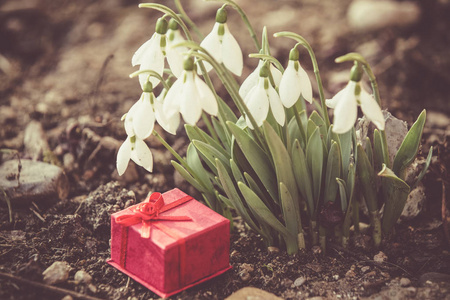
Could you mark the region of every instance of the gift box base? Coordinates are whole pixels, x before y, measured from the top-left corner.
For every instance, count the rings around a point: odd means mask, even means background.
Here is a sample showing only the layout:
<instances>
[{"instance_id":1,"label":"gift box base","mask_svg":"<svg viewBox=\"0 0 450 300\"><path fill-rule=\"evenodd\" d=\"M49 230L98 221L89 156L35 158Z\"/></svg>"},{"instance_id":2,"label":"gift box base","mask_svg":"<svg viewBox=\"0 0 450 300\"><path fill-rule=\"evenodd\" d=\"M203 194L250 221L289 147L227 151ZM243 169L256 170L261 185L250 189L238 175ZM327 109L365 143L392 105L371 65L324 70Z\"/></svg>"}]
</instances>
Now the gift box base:
<instances>
[{"instance_id":1,"label":"gift box base","mask_svg":"<svg viewBox=\"0 0 450 300\"><path fill-rule=\"evenodd\" d=\"M220 275L232 268L233 267L229 266L217 272L199 280L184 287L167 293L161 291L156 288L125 269L115 262L110 259L106 262L109 264L130 277L163 298L166 298L178 293L189 288L199 284L219 275Z\"/></svg>"}]
</instances>

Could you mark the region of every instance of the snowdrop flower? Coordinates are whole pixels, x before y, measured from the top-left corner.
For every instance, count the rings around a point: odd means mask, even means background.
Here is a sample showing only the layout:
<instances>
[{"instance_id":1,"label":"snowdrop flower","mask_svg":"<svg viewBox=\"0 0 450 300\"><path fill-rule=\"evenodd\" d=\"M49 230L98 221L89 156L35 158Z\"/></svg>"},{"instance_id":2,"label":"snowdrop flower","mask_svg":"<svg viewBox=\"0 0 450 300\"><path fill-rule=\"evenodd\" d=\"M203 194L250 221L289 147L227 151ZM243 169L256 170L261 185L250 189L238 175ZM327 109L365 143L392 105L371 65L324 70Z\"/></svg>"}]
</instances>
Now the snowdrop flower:
<instances>
[{"instance_id":1,"label":"snowdrop flower","mask_svg":"<svg viewBox=\"0 0 450 300\"><path fill-rule=\"evenodd\" d=\"M139 48L132 57L132 66L140 65L140 70L152 70L156 72L161 76L163 75L165 57L167 57L168 63L173 73L177 78L181 75L183 63L182 53L188 51L183 47L172 47L172 46L184 41L178 29L175 21L171 19L170 30L168 33L168 23L164 18L159 18L156 24L156 30L152 37ZM146 74L139 74L139 79L142 87L147 82L148 78ZM159 80L152 76L149 80L153 86L159 85ZM169 37L167 40L166 32Z\"/></svg>"},{"instance_id":2,"label":"snowdrop flower","mask_svg":"<svg viewBox=\"0 0 450 300\"><path fill-rule=\"evenodd\" d=\"M210 53L218 63L222 63L233 73L238 76L242 75L243 65L243 55L239 45L236 40L230 32L226 23L227 19L227 14L226 9L223 7L217 11L216 18L216 22L212 30L199 45ZM213 68L209 63L205 62L205 67L208 72Z\"/></svg>"},{"instance_id":3,"label":"snowdrop flower","mask_svg":"<svg viewBox=\"0 0 450 300\"><path fill-rule=\"evenodd\" d=\"M167 32L167 46L166 50L168 63L173 74L178 78L181 74L183 70L184 53L188 52L187 48L182 46L174 47L176 45L186 41L181 34L178 24L173 18L169 22L169 29Z\"/></svg>"},{"instance_id":4,"label":"snowdrop flower","mask_svg":"<svg viewBox=\"0 0 450 300\"><path fill-rule=\"evenodd\" d=\"M160 94L156 99L154 103L155 112L155 116L158 123L164 130L174 135L175 135L179 125L180 121L180 115L177 113L170 115L164 113L163 106L166 96L168 92L166 89L163 89Z\"/></svg>"},{"instance_id":5,"label":"snowdrop flower","mask_svg":"<svg viewBox=\"0 0 450 300\"><path fill-rule=\"evenodd\" d=\"M380 107L374 98L366 91L361 86L360 82L362 75L362 70L359 65L355 65L352 69L351 79L345 88L340 91L331 99L326 99L326 105L334 110L333 131L336 133L341 134L348 131L353 127L357 117L357 106L360 105L362 110L366 117L376 125L379 130L384 130L385 126L385 121Z\"/></svg>"},{"instance_id":6,"label":"snowdrop flower","mask_svg":"<svg viewBox=\"0 0 450 300\"><path fill-rule=\"evenodd\" d=\"M152 154L150 150L144 141L135 136L128 136L127 138L118 150L117 157L116 165L119 176L123 175L127 168L130 159L134 161L138 165L144 167L147 171L152 172L153 166L153 159Z\"/></svg>"},{"instance_id":7,"label":"snowdrop flower","mask_svg":"<svg viewBox=\"0 0 450 300\"><path fill-rule=\"evenodd\" d=\"M293 48L290 52L288 65L283 74L279 87L279 91L281 100L284 106L288 108L292 106L297 102L298 98L302 95L304 99L310 103L312 103L312 89L311 82L305 70L301 66L299 60L299 53L297 49Z\"/></svg>"},{"instance_id":8,"label":"snowdrop flower","mask_svg":"<svg viewBox=\"0 0 450 300\"><path fill-rule=\"evenodd\" d=\"M146 92L144 91L141 96L139 100L132 106L126 115L124 122L125 130L128 136L136 136L140 139L145 139L150 136L153 131L154 127L155 119L155 114L153 106L154 96L152 92Z\"/></svg>"},{"instance_id":9,"label":"snowdrop flower","mask_svg":"<svg viewBox=\"0 0 450 300\"><path fill-rule=\"evenodd\" d=\"M218 105L214 94L207 85L206 83L199 78L194 70L194 60L191 58L187 58L184 63L184 70L182 74L175 82L166 95L163 106L163 111L168 119L175 118L180 112L185 122L194 126L199 119L203 110L209 114L216 116L218 111Z\"/></svg>"},{"instance_id":10,"label":"snowdrop flower","mask_svg":"<svg viewBox=\"0 0 450 300\"><path fill-rule=\"evenodd\" d=\"M275 119L280 125L284 125L285 121L285 115L284 108L281 102L279 95L270 83L269 76L268 66L262 66L260 70L260 74L257 85L252 88L244 99L244 101L258 126L262 126L263 122L266 118L270 108ZM247 126L254 129L249 119L247 117L246 120Z\"/></svg>"},{"instance_id":11,"label":"snowdrop flower","mask_svg":"<svg viewBox=\"0 0 450 300\"><path fill-rule=\"evenodd\" d=\"M261 60L259 60L258 64L254 71L245 79L240 88L239 91L240 96L241 96L244 100L250 90L257 85L259 80L260 74L260 70L262 66L265 63ZM270 71L272 75L274 82L276 86L279 86L282 77L282 73L272 64L270 64Z\"/></svg>"}]
</instances>

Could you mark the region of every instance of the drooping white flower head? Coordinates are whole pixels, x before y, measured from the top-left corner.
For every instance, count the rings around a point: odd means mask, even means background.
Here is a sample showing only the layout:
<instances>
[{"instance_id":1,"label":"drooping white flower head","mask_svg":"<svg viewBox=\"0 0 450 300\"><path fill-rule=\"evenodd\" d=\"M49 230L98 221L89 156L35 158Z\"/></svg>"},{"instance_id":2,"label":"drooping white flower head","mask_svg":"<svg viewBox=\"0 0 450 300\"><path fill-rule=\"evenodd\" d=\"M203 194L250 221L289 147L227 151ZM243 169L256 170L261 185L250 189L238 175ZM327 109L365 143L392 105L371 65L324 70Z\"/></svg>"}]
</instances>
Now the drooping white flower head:
<instances>
[{"instance_id":1,"label":"drooping white flower head","mask_svg":"<svg viewBox=\"0 0 450 300\"><path fill-rule=\"evenodd\" d=\"M180 113L187 124L195 125L199 119L203 110L209 114L216 116L218 112L218 105L214 94L204 81L199 78L194 70L194 62L192 58L186 58L184 65L184 70L182 74L175 82L168 92L164 100L163 111L167 118L171 118ZM175 127L179 127L177 123Z\"/></svg>"},{"instance_id":2,"label":"drooping white flower head","mask_svg":"<svg viewBox=\"0 0 450 300\"><path fill-rule=\"evenodd\" d=\"M374 123L379 130L384 130L385 126L385 122L383 114L380 107L374 98L368 92L364 90L360 83L362 75L362 68L358 65L356 63L352 71L351 79L344 89L340 91L331 99L326 99L326 105L334 109L333 132L340 134L345 133L351 129L356 121L357 117L357 106L360 105L363 112L368 119Z\"/></svg>"},{"instance_id":3,"label":"drooping white flower head","mask_svg":"<svg viewBox=\"0 0 450 300\"><path fill-rule=\"evenodd\" d=\"M162 76L164 68L164 61L166 54L166 35L168 24L166 20L162 18L159 18L156 24L156 28L155 32L150 39L141 46L135 53L132 58L132 66L140 65L140 70L146 70L150 69ZM142 88L149 78L147 74L139 74L139 80ZM157 86L159 83L159 79L152 77L149 79L153 86Z\"/></svg>"},{"instance_id":4,"label":"drooping white flower head","mask_svg":"<svg viewBox=\"0 0 450 300\"><path fill-rule=\"evenodd\" d=\"M280 125L284 125L285 121L285 115L284 108L281 102L279 95L270 83L269 77L269 68L266 66L262 66L260 70L260 74L257 85L252 88L244 99L244 101L258 126L262 126L263 122L267 117L269 111L269 107L275 119ZM247 126L254 129L248 117L246 117Z\"/></svg>"},{"instance_id":5,"label":"drooping white flower head","mask_svg":"<svg viewBox=\"0 0 450 300\"><path fill-rule=\"evenodd\" d=\"M290 53L288 65L283 74L279 87L279 91L281 100L284 106L288 108L295 104L301 95L302 95L304 99L310 103L312 103L312 88L310 79L305 70L301 66L299 60L299 54L297 49L293 48Z\"/></svg>"},{"instance_id":6,"label":"drooping white flower head","mask_svg":"<svg viewBox=\"0 0 450 300\"><path fill-rule=\"evenodd\" d=\"M152 92L143 92L139 100L132 106L128 112L125 117L124 124L126 132L128 136L137 136L138 138L143 140L150 136L153 131L154 127L155 119L155 114L153 106L154 96Z\"/></svg>"},{"instance_id":7,"label":"drooping white flower head","mask_svg":"<svg viewBox=\"0 0 450 300\"><path fill-rule=\"evenodd\" d=\"M128 136L124 142L119 149L117 155L116 165L119 176L123 175L127 168L130 159L134 161L137 165L141 166L147 170L147 171L152 172L153 168L153 157L151 151L143 140L138 138L135 136Z\"/></svg>"},{"instance_id":8,"label":"drooping white flower head","mask_svg":"<svg viewBox=\"0 0 450 300\"><path fill-rule=\"evenodd\" d=\"M242 75L243 65L243 55L239 45L234 37L230 32L226 23L227 19L227 14L226 9L223 7L217 11L216 18L216 22L212 30L199 45L210 53L218 63L222 63L233 73L238 76ZM213 68L209 63L205 62L205 67L208 72Z\"/></svg>"},{"instance_id":9,"label":"drooping white flower head","mask_svg":"<svg viewBox=\"0 0 450 300\"><path fill-rule=\"evenodd\" d=\"M174 135L175 135L179 125L180 121L180 117L179 113L176 113L172 115L169 115L164 112L163 104L165 100L166 96L168 92L166 89L163 89L160 94L156 99L154 103L155 111L155 116L158 123L164 130Z\"/></svg>"},{"instance_id":10,"label":"drooping white flower head","mask_svg":"<svg viewBox=\"0 0 450 300\"><path fill-rule=\"evenodd\" d=\"M259 80L260 74L260 70L262 66L265 63L261 60L259 60L258 64L254 71L245 79L240 88L239 91L240 96L241 96L244 100L250 90L257 85ZM282 77L282 73L272 64L270 64L270 71L272 75L272 77L276 86L279 86Z\"/></svg>"},{"instance_id":11,"label":"drooping white flower head","mask_svg":"<svg viewBox=\"0 0 450 300\"><path fill-rule=\"evenodd\" d=\"M169 29L167 33L167 40L166 55L168 63L173 74L178 78L181 74L183 70L184 52L185 54L188 50L185 46L181 46L173 47L179 43L186 42L181 33L177 22L173 18L169 22Z\"/></svg>"}]
</instances>

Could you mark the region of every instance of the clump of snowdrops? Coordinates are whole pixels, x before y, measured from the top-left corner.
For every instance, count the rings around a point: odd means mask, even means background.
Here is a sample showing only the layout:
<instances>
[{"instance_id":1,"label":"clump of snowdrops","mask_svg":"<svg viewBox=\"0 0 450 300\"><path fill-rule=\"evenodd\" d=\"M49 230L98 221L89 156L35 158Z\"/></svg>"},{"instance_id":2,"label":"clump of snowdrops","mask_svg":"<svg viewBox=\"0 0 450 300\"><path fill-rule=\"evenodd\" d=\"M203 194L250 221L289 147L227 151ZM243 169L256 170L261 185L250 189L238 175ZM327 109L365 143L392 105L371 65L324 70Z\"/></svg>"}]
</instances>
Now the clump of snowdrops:
<instances>
[{"instance_id":1,"label":"clump of snowdrops","mask_svg":"<svg viewBox=\"0 0 450 300\"><path fill-rule=\"evenodd\" d=\"M139 70L129 77L138 77L142 90L142 96L123 117L127 138L117 153L117 168L120 175L125 172L130 159L150 172L153 168L152 152L144 140L154 133L177 160L171 162L177 171L202 194L206 203L213 209L231 219L230 207L239 214L250 228L259 233L267 245L283 246L291 254L308 245L319 245L325 249L327 237L333 237L347 247L352 224L358 231L360 204L364 201L369 214L374 246L379 247L383 235L390 234L402 211L411 189L424 175L430 162L431 152L422 171L410 185L405 182L406 170L416 157L427 113L422 112L405 137L393 160L389 159L384 120L376 81L369 65L360 54L350 53L336 59L338 63L353 62L348 84L331 99L326 100L317 62L312 48L302 36L291 32L274 33L277 42L292 43L286 68L271 54L265 27L261 44L242 9L231 0L222 0L223 6L219 8L211 31L205 38L184 10L179 0L175 0L176 12L163 5L151 3L142 4L138 7L155 9L163 13L156 23L155 33L137 50L132 59L133 66L139 65ZM227 26L227 13L231 8L238 12L249 32L249 41L255 44L255 52L248 56L258 60L257 68L244 80L240 78L243 68L243 55L239 45ZM154 129L155 120L167 132L175 135L182 121L190 141L186 157L182 157L171 148ZM370 138L361 139L355 127L359 107L376 128ZM309 75L300 65L300 52L304 59L311 59L319 93L314 95ZM209 77L213 72L218 75L229 96L221 100ZM365 77L370 81L371 91L366 90L361 83ZM333 123L329 121L328 107L334 113ZM204 123L205 131L196 125L201 117ZM162 85L158 95L153 94L158 85ZM234 103L236 110L230 109L230 100ZM308 115L307 106L313 109Z\"/></svg>"}]
</instances>

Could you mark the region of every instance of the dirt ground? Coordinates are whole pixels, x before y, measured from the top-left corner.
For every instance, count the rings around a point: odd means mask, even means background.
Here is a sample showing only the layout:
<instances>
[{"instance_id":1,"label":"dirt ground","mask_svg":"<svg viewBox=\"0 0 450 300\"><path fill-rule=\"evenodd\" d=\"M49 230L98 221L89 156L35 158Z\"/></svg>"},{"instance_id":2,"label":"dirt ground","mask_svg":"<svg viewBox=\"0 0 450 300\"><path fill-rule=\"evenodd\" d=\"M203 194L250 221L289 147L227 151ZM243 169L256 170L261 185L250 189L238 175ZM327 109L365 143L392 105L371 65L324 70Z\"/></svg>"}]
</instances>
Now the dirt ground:
<instances>
[{"instance_id":1,"label":"dirt ground","mask_svg":"<svg viewBox=\"0 0 450 300\"><path fill-rule=\"evenodd\" d=\"M119 177L115 168L115 152L126 136L120 119L141 94L138 81L127 76L135 70L131 65L131 57L138 47L152 35L159 12L138 8L139 1L127 0L72 1L30 0L22 1L0 0L0 148L17 150L22 159L30 158L24 129L36 120L43 127L41 139L47 142L51 151L36 158L62 166L71 187L65 200L25 204L13 203L13 223L9 222L8 208L2 199L0 206L0 299L61 299L67 294L45 286L33 286L19 279L42 283L42 272L55 261L65 261L70 265L69 279L55 286L81 294L80 298L121 299L158 299L156 295L107 264L109 256L110 214L142 200L149 191L163 192L176 187L200 199L194 189L181 180L170 165L171 156L155 139L149 138L155 161L153 174L131 164L125 176ZM370 236L353 236L348 250L331 243L325 254L311 248L290 257L279 249L267 249L260 238L244 226L236 216L230 251L231 271L171 298L176 299L223 299L243 287L251 286L265 290L285 299L358 299L366 297L373 299L450 299L449 216L450 122L449 88L450 84L450 57L448 49L450 42L450 3L445 0L415 1L421 12L420 19L407 26L390 26L382 29L357 31L348 24L347 13L351 1L261 0L257 2L238 0L260 36L264 24L270 34L285 30L296 32L308 39L316 53L327 97L332 96L348 79L349 64L337 65L333 59L349 52L360 52L370 62L377 77L383 104L393 115L411 124L423 108L427 109L428 116L419 157L426 156L430 147L434 147L432 164L423 181L427 198L418 216L397 226L396 235L385 241L379 251L370 247ZM212 26L218 3L195 0L182 0L187 12L206 35ZM237 13L229 10L229 27L242 46L244 55L255 52ZM270 38L272 54L285 64L292 42ZM166 140L183 154L188 141L181 130L177 136L165 135ZM74 274L83 269L93 277L91 283L75 283ZM245 58L244 79L258 63L253 59ZM312 77L312 66L305 52L301 52L302 65ZM16 158L10 154L2 154L0 162ZM387 260L377 263L375 255L385 255ZM157 1L173 7L172 0Z\"/></svg>"}]
</instances>

